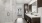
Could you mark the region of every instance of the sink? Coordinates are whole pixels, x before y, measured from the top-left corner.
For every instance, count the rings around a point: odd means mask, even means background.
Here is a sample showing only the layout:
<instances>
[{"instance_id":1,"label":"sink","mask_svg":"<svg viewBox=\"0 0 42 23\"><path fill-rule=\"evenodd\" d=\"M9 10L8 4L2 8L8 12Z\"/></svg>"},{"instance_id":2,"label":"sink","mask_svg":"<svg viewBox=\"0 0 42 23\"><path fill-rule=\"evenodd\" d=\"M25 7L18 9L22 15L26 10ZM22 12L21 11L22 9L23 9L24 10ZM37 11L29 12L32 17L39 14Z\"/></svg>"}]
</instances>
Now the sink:
<instances>
[{"instance_id":1,"label":"sink","mask_svg":"<svg viewBox=\"0 0 42 23\"><path fill-rule=\"evenodd\" d=\"M39 15L35 15L33 16L37 16Z\"/></svg>"},{"instance_id":2,"label":"sink","mask_svg":"<svg viewBox=\"0 0 42 23\"><path fill-rule=\"evenodd\" d=\"M36 18L41 16L37 14L36 14L25 14L31 18Z\"/></svg>"},{"instance_id":3,"label":"sink","mask_svg":"<svg viewBox=\"0 0 42 23\"><path fill-rule=\"evenodd\" d=\"M38 16L40 16L36 13L31 13L31 15Z\"/></svg>"}]
</instances>

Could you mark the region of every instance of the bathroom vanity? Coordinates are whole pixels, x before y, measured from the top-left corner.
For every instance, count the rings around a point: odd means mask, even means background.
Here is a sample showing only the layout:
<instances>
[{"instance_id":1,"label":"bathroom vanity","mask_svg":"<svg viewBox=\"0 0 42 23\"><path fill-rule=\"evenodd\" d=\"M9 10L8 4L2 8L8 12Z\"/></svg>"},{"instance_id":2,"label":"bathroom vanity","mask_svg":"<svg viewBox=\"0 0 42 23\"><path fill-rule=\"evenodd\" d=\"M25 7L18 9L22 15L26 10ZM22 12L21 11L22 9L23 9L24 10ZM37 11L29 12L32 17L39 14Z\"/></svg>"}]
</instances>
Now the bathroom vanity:
<instances>
[{"instance_id":1,"label":"bathroom vanity","mask_svg":"<svg viewBox=\"0 0 42 23\"><path fill-rule=\"evenodd\" d=\"M28 23L40 23L40 15L38 13L38 4L37 6L38 1L39 0L33 2L32 0L32 4L30 1L31 4L30 5L28 4L24 4L24 18L27 22Z\"/></svg>"},{"instance_id":2,"label":"bathroom vanity","mask_svg":"<svg viewBox=\"0 0 42 23\"><path fill-rule=\"evenodd\" d=\"M24 18L27 22L28 23L40 23L40 17L41 16L37 15L25 14Z\"/></svg>"}]
</instances>

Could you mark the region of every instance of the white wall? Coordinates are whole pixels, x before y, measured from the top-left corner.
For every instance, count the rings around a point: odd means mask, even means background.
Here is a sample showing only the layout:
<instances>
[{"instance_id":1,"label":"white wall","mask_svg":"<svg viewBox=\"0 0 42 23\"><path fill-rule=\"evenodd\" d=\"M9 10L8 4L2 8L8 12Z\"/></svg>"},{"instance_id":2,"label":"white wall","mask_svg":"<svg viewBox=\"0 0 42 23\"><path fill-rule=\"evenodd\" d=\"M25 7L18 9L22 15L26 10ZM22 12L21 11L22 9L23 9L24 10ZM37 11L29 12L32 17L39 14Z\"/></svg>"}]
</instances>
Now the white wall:
<instances>
[{"instance_id":1,"label":"white wall","mask_svg":"<svg viewBox=\"0 0 42 23\"><path fill-rule=\"evenodd\" d=\"M38 10L38 15L40 15L40 22L42 23L42 7L39 7Z\"/></svg>"},{"instance_id":2,"label":"white wall","mask_svg":"<svg viewBox=\"0 0 42 23\"><path fill-rule=\"evenodd\" d=\"M5 7L0 5L0 23L3 23L4 21L5 11Z\"/></svg>"},{"instance_id":3,"label":"white wall","mask_svg":"<svg viewBox=\"0 0 42 23\"><path fill-rule=\"evenodd\" d=\"M24 0L24 3L28 3L32 0Z\"/></svg>"},{"instance_id":4,"label":"white wall","mask_svg":"<svg viewBox=\"0 0 42 23\"><path fill-rule=\"evenodd\" d=\"M0 1L0 23L4 23L5 11L5 6L1 0Z\"/></svg>"}]
</instances>

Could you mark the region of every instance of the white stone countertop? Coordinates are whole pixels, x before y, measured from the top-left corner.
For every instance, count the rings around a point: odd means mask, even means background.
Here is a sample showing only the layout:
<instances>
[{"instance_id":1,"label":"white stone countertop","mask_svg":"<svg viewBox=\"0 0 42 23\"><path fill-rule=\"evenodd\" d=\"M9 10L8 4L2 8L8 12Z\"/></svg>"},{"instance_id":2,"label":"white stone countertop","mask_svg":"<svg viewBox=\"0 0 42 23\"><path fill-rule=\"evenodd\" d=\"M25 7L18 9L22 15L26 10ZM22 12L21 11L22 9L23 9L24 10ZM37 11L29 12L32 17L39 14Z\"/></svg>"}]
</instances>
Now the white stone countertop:
<instances>
[{"instance_id":1,"label":"white stone countertop","mask_svg":"<svg viewBox=\"0 0 42 23\"><path fill-rule=\"evenodd\" d=\"M37 15L33 15L26 13L28 14L24 13L31 18L32 20L32 18L36 18L41 17L39 15L35 16Z\"/></svg>"}]
</instances>

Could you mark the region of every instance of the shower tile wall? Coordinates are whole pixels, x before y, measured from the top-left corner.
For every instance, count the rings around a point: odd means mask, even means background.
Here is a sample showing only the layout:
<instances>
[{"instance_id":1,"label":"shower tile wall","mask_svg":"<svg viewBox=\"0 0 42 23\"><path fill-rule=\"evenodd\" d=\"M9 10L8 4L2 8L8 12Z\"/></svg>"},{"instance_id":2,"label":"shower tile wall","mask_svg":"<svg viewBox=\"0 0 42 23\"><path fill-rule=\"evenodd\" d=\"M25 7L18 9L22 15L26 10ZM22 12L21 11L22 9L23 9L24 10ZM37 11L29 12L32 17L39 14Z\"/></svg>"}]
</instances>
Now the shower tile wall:
<instances>
[{"instance_id":1,"label":"shower tile wall","mask_svg":"<svg viewBox=\"0 0 42 23\"><path fill-rule=\"evenodd\" d=\"M11 22L13 21L13 16L12 18L13 14L11 10L13 8L9 8L12 7L10 5L12 4L8 5L10 4L7 2L4 4L1 0L0 7L0 23ZM8 11L10 15L8 16L7 17L7 13Z\"/></svg>"}]
</instances>

